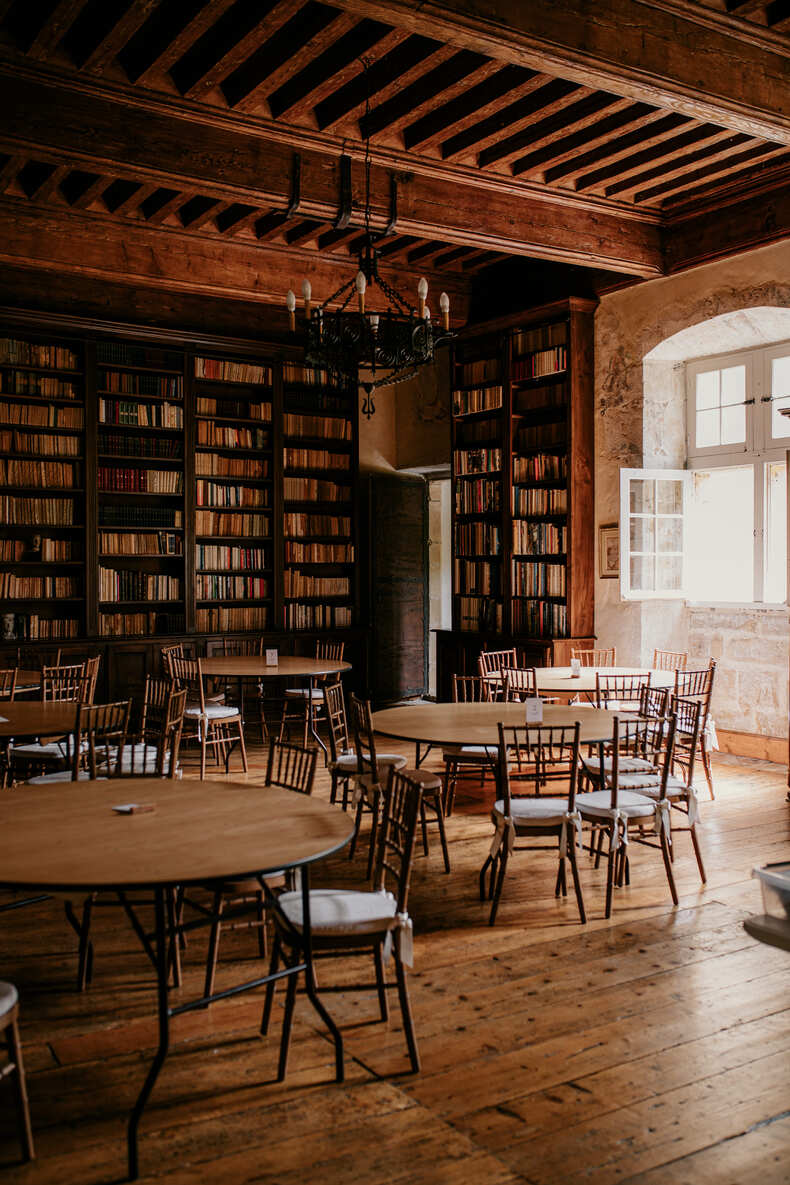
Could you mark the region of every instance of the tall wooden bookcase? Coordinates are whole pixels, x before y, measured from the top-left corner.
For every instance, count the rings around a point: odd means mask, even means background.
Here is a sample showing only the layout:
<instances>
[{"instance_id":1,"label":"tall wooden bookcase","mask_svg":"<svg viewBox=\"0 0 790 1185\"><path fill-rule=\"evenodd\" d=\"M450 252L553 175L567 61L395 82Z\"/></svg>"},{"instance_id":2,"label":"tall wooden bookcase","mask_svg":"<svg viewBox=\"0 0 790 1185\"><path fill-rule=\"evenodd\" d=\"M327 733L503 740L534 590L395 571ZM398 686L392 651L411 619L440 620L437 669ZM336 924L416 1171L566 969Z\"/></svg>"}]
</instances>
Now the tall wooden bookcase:
<instances>
[{"instance_id":1,"label":"tall wooden bookcase","mask_svg":"<svg viewBox=\"0 0 790 1185\"><path fill-rule=\"evenodd\" d=\"M366 673L366 647L359 617L357 393L331 386L324 375L303 369L288 348L232 340L104 332L62 320L52 324L19 316L0 326L0 588L2 594L0 664L13 662L18 647L107 653L108 691L138 684L156 670L162 643L185 638L197 651L214 649L228 635L254 633L287 651L309 653L322 633L343 636L362 684Z\"/></svg>"},{"instance_id":2,"label":"tall wooden bookcase","mask_svg":"<svg viewBox=\"0 0 790 1185\"><path fill-rule=\"evenodd\" d=\"M543 665L566 662L571 646L592 644L594 618L593 378L593 301L573 298L466 331L455 341L452 364L452 485L453 630L438 632L439 697L450 698L452 673L474 672L480 650L517 647L525 663Z\"/></svg>"}]
</instances>

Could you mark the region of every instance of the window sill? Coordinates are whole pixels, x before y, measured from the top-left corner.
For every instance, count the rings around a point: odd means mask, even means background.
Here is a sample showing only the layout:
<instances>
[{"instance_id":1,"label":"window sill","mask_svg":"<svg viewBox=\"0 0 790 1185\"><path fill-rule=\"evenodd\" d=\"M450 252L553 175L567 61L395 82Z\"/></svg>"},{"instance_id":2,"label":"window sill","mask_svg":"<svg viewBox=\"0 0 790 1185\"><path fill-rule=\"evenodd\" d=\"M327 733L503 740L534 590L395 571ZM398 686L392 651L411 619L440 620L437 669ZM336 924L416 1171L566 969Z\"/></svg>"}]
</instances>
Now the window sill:
<instances>
[{"instance_id":1,"label":"window sill","mask_svg":"<svg viewBox=\"0 0 790 1185\"><path fill-rule=\"evenodd\" d=\"M685 600L685 606L691 609L745 610L754 612L783 613L788 612L788 605L783 603L743 602L699 601Z\"/></svg>"}]
</instances>

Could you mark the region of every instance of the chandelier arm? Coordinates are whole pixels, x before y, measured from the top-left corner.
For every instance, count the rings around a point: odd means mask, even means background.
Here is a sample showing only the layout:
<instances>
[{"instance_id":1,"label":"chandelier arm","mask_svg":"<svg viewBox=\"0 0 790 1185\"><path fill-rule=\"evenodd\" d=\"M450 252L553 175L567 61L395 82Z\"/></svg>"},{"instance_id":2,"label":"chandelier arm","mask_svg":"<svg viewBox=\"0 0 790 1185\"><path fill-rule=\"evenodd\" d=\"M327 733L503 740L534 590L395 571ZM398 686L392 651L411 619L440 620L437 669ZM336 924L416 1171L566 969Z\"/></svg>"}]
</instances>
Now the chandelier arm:
<instances>
[{"instance_id":1,"label":"chandelier arm","mask_svg":"<svg viewBox=\"0 0 790 1185\"><path fill-rule=\"evenodd\" d=\"M390 285L383 277L378 276L376 282L390 301L394 304L403 315L408 316L412 314L412 308L408 305L395 288Z\"/></svg>"}]
</instances>

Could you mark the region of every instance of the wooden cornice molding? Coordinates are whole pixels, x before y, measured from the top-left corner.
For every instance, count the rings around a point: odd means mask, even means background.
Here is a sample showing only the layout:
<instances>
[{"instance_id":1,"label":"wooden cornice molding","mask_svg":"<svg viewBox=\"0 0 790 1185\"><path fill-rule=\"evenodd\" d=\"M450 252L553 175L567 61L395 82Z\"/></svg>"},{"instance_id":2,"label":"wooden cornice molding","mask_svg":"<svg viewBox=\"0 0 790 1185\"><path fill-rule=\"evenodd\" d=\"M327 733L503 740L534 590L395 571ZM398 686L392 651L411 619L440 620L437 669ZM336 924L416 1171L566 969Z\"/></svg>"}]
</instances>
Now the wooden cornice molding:
<instances>
[{"instance_id":1,"label":"wooden cornice molding","mask_svg":"<svg viewBox=\"0 0 790 1185\"><path fill-rule=\"evenodd\" d=\"M781 143L790 144L790 52L774 37L761 39L754 29L745 34L727 22L701 21L699 10L684 14L684 6L634 0L504 0L333 0L336 6L359 16L383 21L509 62L683 113L687 116Z\"/></svg>"},{"instance_id":2,"label":"wooden cornice molding","mask_svg":"<svg viewBox=\"0 0 790 1185\"><path fill-rule=\"evenodd\" d=\"M768 193L760 193L736 200L714 212L705 210L691 212L673 224L672 234L667 238L667 268L670 273L677 272L754 248L790 239L790 185L785 185Z\"/></svg>"}]
</instances>

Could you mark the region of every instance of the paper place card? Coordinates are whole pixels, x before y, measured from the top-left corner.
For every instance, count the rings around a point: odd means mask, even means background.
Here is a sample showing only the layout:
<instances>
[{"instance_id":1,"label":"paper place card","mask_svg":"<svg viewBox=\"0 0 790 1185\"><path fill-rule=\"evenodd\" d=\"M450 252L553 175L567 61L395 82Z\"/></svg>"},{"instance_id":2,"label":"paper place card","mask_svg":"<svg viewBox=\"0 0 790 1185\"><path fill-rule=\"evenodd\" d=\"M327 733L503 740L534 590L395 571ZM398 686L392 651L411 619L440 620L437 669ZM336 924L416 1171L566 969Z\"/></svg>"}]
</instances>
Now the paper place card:
<instances>
[{"instance_id":1,"label":"paper place card","mask_svg":"<svg viewBox=\"0 0 790 1185\"><path fill-rule=\"evenodd\" d=\"M5 716L0 716L0 723L4 723L8 722L8 718L4 717Z\"/></svg>"},{"instance_id":2,"label":"paper place card","mask_svg":"<svg viewBox=\"0 0 790 1185\"><path fill-rule=\"evenodd\" d=\"M117 805L112 807L113 811L120 814L149 813L155 811L155 804L148 804L129 803Z\"/></svg>"},{"instance_id":3,"label":"paper place card","mask_svg":"<svg viewBox=\"0 0 790 1185\"><path fill-rule=\"evenodd\" d=\"M274 648L267 648L265 651L265 659L266 665L273 666L278 665L278 649Z\"/></svg>"},{"instance_id":4,"label":"paper place card","mask_svg":"<svg viewBox=\"0 0 790 1185\"><path fill-rule=\"evenodd\" d=\"M526 724L543 724L543 701L536 697L526 698L525 704L526 710Z\"/></svg>"}]
</instances>

